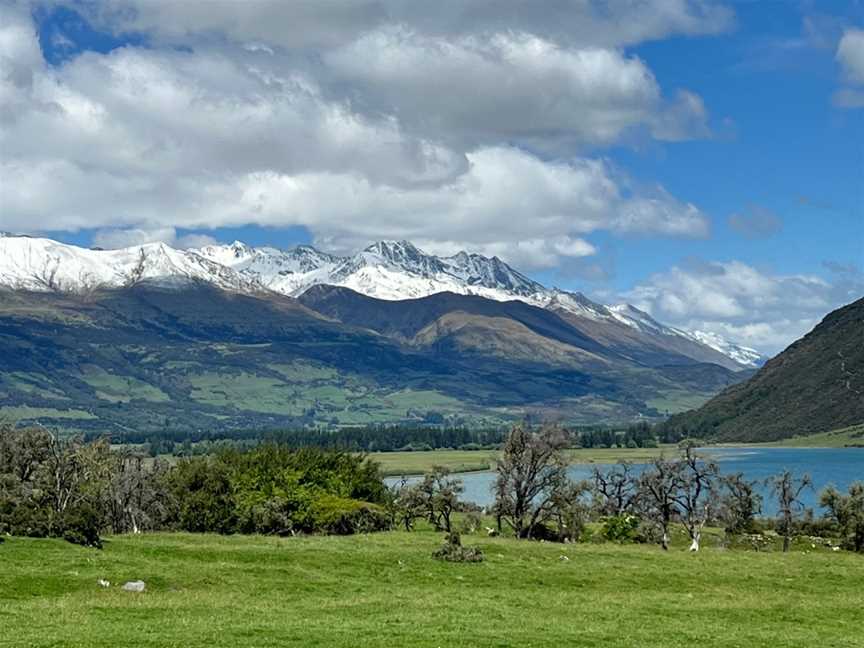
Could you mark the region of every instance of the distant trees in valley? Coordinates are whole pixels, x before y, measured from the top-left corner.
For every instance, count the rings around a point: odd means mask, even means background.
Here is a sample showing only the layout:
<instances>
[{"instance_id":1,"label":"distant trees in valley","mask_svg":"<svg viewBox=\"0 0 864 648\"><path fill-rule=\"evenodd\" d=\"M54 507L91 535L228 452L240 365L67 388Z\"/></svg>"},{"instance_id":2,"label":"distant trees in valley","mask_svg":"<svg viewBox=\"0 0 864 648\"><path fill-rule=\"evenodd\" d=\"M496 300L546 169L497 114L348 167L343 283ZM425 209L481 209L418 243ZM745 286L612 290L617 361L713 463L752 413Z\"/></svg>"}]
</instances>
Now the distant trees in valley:
<instances>
[{"instance_id":1,"label":"distant trees in valley","mask_svg":"<svg viewBox=\"0 0 864 648\"><path fill-rule=\"evenodd\" d=\"M152 457L163 455L189 456L251 447L264 441L294 447L310 447L333 448L358 452L421 451L443 449L484 450L501 448L509 433L509 427L474 428L413 425L371 425L335 429L321 428L306 428L275 430L245 430L210 432L202 430L181 432L169 430L159 434L128 431L111 439L116 443L141 446ZM590 448L636 448L657 447L659 443L668 441L657 437L655 429L645 421L621 429L598 426L591 426L562 429L567 447ZM85 438L92 441L103 437L96 434L89 434Z\"/></svg>"}]
</instances>

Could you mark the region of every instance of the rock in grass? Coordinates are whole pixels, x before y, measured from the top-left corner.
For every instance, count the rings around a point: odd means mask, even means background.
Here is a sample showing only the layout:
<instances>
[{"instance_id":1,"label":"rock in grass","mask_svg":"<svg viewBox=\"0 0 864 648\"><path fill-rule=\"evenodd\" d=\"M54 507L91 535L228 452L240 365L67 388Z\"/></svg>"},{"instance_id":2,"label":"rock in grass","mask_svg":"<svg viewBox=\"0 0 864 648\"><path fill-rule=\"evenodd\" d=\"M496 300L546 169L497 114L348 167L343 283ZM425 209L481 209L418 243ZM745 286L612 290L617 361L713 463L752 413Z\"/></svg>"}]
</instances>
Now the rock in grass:
<instances>
[{"instance_id":1,"label":"rock in grass","mask_svg":"<svg viewBox=\"0 0 864 648\"><path fill-rule=\"evenodd\" d=\"M139 581L130 581L125 583L122 587L123 591L134 592L144 592L146 588L145 582L138 580Z\"/></svg>"}]
</instances>

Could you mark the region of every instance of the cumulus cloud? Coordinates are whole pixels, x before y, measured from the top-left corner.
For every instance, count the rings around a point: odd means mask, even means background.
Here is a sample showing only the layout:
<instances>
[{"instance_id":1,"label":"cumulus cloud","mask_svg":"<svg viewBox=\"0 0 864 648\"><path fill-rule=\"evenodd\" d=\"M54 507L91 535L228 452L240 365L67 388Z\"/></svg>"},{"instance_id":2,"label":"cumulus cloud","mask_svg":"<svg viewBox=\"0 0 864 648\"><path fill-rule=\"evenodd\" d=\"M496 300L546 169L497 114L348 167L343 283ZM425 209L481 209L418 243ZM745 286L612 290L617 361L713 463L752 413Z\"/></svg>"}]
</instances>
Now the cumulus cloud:
<instances>
[{"instance_id":1,"label":"cumulus cloud","mask_svg":"<svg viewBox=\"0 0 864 648\"><path fill-rule=\"evenodd\" d=\"M844 31L837 47L836 59L840 65L847 86L840 89L834 94L833 100L835 105L844 108L857 108L864 107L864 30L855 28L849 28Z\"/></svg>"},{"instance_id":2,"label":"cumulus cloud","mask_svg":"<svg viewBox=\"0 0 864 648\"><path fill-rule=\"evenodd\" d=\"M746 238L753 239L768 238L780 232L782 228L782 221L778 216L768 209L754 205L742 213L731 214L728 219L729 227Z\"/></svg>"},{"instance_id":3,"label":"cumulus cloud","mask_svg":"<svg viewBox=\"0 0 864 648\"><path fill-rule=\"evenodd\" d=\"M813 275L785 275L766 272L739 261L711 262L692 260L664 272L653 275L624 295L626 299L660 319L681 327L709 331L768 353L775 353L813 328L827 312L861 297L864 292L864 274L854 266L825 266L831 272L827 278Z\"/></svg>"},{"instance_id":4,"label":"cumulus cloud","mask_svg":"<svg viewBox=\"0 0 864 648\"><path fill-rule=\"evenodd\" d=\"M285 2L281 0L209 0L205 2L176 2L169 0L118 0L111 3L90 3L83 5L92 18L117 31L145 31L164 41L185 43L191 38L228 38L238 42L263 42L289 49L319 49L337 46L387 25L405 25L412 29L440 36L511 31L515 27L564 44L575 42L588 45L618 47L675 35L717 34L734 26L734 13L728 6L710 0L623 0L612 2L593 0L564 0L552 3L538 3L532 0L441 0L431 3L396 0L329 0L325 2Z\"/></svg>"},{"instance_id":5,"label":"cumulus cloud","mask_svg":"<svg viewBox=\"0 0 864 648\"><path fill-rule=\"evenodd\" d=\"M4 5L0 31L0 57L4 62L2 109L0 180L4 187L0 227L10 230L55 230L102 229L97 240L112 246L149 239L178 242L172 228L202 230L239 225L306 226L318 243L340 252L381 237L408 238L431 248L467 248L490 252L527 267L551 267L562 260L592 255L594 248L583 236L599 230L693 237L707 234L707 218L696 206L681 202L660 187L637 192L602 160L580 157L545 159L517 147L490 140L471 144L403 117L400 111L356 110L357 99L337 94L308 69L261 43L253 47L204 47L192 52L171 49L124 47L107 54L87 52L56 68L43 61L29 15ZM572 83L623 97L644 95L653 101L658 97L656 82L640 61L606 50L554 51L539 68L569 76ZM529 65L531 47L554 48L549 43L513 36L476 41L479 53L500 67L509 47L517 67ZM595 62L628 70L616 85L596 78ZM504 119L496 128L504 133L513 124ZM609 122L608 135L625 126ZM581 100L571 87L568 100ZM528 112L538 110L526 99Z\"/></svg>"},{"instance_id":6,"label":"cumulus cloud","mask_svg":"<svg viewBox=\"0 0 864 648\"><path fill-rule=\"evenodd\" d=\"M860 29L851 28L844 31L837 48L836 58L841 65L845 75L851 82L864 84L864 30Z\"/></svg>"},{"instance_id":7,"label":"cumulus cloud","mask_svg":"<svg viewBox=\"0 0 864 648\"><path fill-rule=\"evenodd\" d=\"M216 239L208 235L200 234L189 234L178 236L176 228L168 226L147 229L143 228L107 228L97 230L93 236L93 246L105 249L120 249L150 243L162 242L176 248L197 248L218 243Z\"/></svg>"},{"instance_id":8,"label":"cumulus cloud","mask_svg":"<svg viewBox=\"0 0 864 648\"><path fill-rule=\"evenodd\" d=\"M641 127L660 139L674 140L707 134L707 113L699 96L681 91L673 101L664 100L653 74L642 61L613 49L563 47L525 31L453 38L426 36L400 26L380 29L324 55L330 73L369 109L394 113L414 131L468 145L501 141L518 142L536 149L571 150L576 146L609 144L631 131Z\"/></svg>"}]
</instances>

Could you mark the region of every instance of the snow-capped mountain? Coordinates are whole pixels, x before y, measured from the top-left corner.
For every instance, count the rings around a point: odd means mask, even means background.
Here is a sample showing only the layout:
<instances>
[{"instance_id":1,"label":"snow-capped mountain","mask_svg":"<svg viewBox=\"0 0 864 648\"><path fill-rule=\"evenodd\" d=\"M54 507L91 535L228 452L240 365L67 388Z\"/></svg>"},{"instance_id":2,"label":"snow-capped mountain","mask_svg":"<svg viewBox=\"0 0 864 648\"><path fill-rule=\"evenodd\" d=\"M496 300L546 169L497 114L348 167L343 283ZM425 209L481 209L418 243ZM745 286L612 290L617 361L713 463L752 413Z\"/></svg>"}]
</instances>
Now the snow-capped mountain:
<instances>
[{"instance_id":1,"label":"snow-capped mountain","mask_svg":"<svg viewBox=\"0 0 864 648\"><path fill-rule=\"evenodd\" d=\"M0 285L15 289L43 291L83 291L101 287L123 287L145 280L169 285L176 282L206 281L228 290L247 292L265 290L296 297L312 286L322 284L342 286L371 297L388 300L419 298L443 292L478 296L498 301L520 300L550 310L559 310L596 322L622 324L641 333L697 343L722 354L745 368L758 366L763 357L755 350L737 345L714 334L697 331L684 331L663 325L644 312L628 304L605 306L589 299L580 293L548 288L517 271L498 258L464 252L448 257L429 255L407 241L380 241L351 256L332 256L305 244L286 250L269 247L252 247L238 241L228 245L213 245L191 250L177 250L161 242L116 250L86 249L42 238L0 235Z\"/></svg>"},{"instance_id":2,"label":"snow-capped mountain","mask_svg":"<svg viewBox=\"0 0 864 648\"><path fill-rule=\"evenodd\" d=\"M299 246L285 251L267 247L251 248L240 242L222 246L209 246L193 251L203 257L226 266L272 290L296 297L314 284L325 284L343 286L373 297L390 300L417 298L440 292L451 292L476 295L498 300L532 297L550 291L513 269L496 257L490 258L462 252L451 257L438 257L426 254L408 241L381 241L371 245L353 256L337 257L319 251L309 246Z\"/></svg>"},{"instance_id":3,"label":"snow-capped mountain","mask_svg":"<svg viewBox=\"0 0 864 648\"><path fill-rule=\"evenodd\" d=\"M676 329L677 332L688 337L693 340L714 349L731 358L740 364L750 367L761 367L765 362L768 359L756 350L752 348L733 343L714 333L696 330L684 330Z\"/></svg>"},{"instance_id":4,"label":"snow-capped mountain","mask_svg":"<svg viewBox=\"0 0 864 648\"><path fill-rule=\"evenodd\" d=\"M19 290L79 292L101 287L123 287L145 280L167 284L188 281L207 281L225 289L246 291L255 289L255 285L228 268L190 251L177 250L163 243L153 243L116 250L87 249L61 243L49 239L7 235L0 237L0 285Z\"/></svg>"}]
</instances>

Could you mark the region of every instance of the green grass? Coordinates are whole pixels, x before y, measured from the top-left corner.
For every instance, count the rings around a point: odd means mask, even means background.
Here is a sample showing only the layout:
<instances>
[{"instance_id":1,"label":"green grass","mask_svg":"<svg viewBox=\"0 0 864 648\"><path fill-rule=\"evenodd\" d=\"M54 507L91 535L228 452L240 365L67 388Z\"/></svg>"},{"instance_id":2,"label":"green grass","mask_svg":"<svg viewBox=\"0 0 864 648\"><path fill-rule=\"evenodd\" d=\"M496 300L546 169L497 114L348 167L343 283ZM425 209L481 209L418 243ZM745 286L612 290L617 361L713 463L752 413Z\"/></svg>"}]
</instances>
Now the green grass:
<instances>
[{"instance_id":1,"label":"green grass","mask_svg":"<svg viewBox=\"0 0 864 648\"><path fill-rule=\"evenodd\" d=\"M370 458L381 465L382 473L386 475L402 475L419 474L427 472L434 466L441 466L447 468L452 472L466 472L484 470L492 470L495 466L494 462L499 451L481 451L436 450L434 451L402 452L387 452L369 453Z\"/></svg>"},{"instance_id":2,"label":"green grass","mask_svg":"<svg viewBox=\"0 0 864 648\"><path fill-rule=\"evenodd\" d=\"M676 414L700 407L714 395L713 393L704 393L682 390L667 390L661 394L652 398L645 400L647 405L654 408L659 412L663 414Z\"/></svg>"},{"instance_id":3,"label":"green grass","mask_svg":"<svg viewBox=\"0 0 864 648\"><path fill-rule=\"evenodd\" d=\"M808 436L798 437L794 437L762 445L790 447L835 447L860 446L864 445L864 424L862 424L840 429Z\"/></svg>"},{"instance_id":4,"label":"green grass","mask_svg":"<svg viewBox=\"0 0 864 648\"><path fill-rule=\"evenodd\" d=\"M42 418L65 419L74 419L81 420L97 418L86 411L74 409L62 409L24 406L2 406L0 409L0 419L15 421L22 420L29 420Z\"/></svg>"},{"instance_id":5,"label":"green grass","mask_svg":"<svg viewBox=\"0 0 864 648\"><path fill-rule=\"evenodd\" d=\"M96 367L91 367L80 377L96 390L97 398L117 403L127 403L134 399L140 399L153 402L166 402L170 400L167 394L156 387L133 377L113 374Z\"/></svg>"},{"instance_id":6,"label":"green grass","mask_svg":"<svg viewBox=\"0 0 864 648\"><path fill-rule=\"evenodd\" d=\"M368 454L372 459L380 464L385 475L400 475L419 474L427 472L434 466L444 466L452 472L464 472L494 469L498 451L492 450L433 450L429 451L395 452L377 452ZM633 449L621 448L575 449L567 451L567 456L572 463L584 464L599 463L614 463L620 460L625 460L637 462L650 460L664 452L674 452L674 445L660 448L639 448Z\"/></svg>"},{"instance_id":7,"label":"green grass","mask_svg":"<svg viewBox=\"0 0 864 648\"><path fill-rule=\"evenodd\" d=\"M429 555L442 539L436 533L391 533L366 536L287 538L161 534L110 538L103 551L88 550L58 540L8 539L0 548L0 646L90 648L124 646L203 648L285 646L574 646L662 648L719 646L860 647L864 641L864 558L846 553L764 553L707 549L694 556L679 549L664 553L654 546L562 545L473 537L488 559L479 565L434 562ZM144 594L123 593L117 585L133 578L148 582ZM102 590L96 580L109 579L113 587Z\"/></svg>"}]
</instances>

